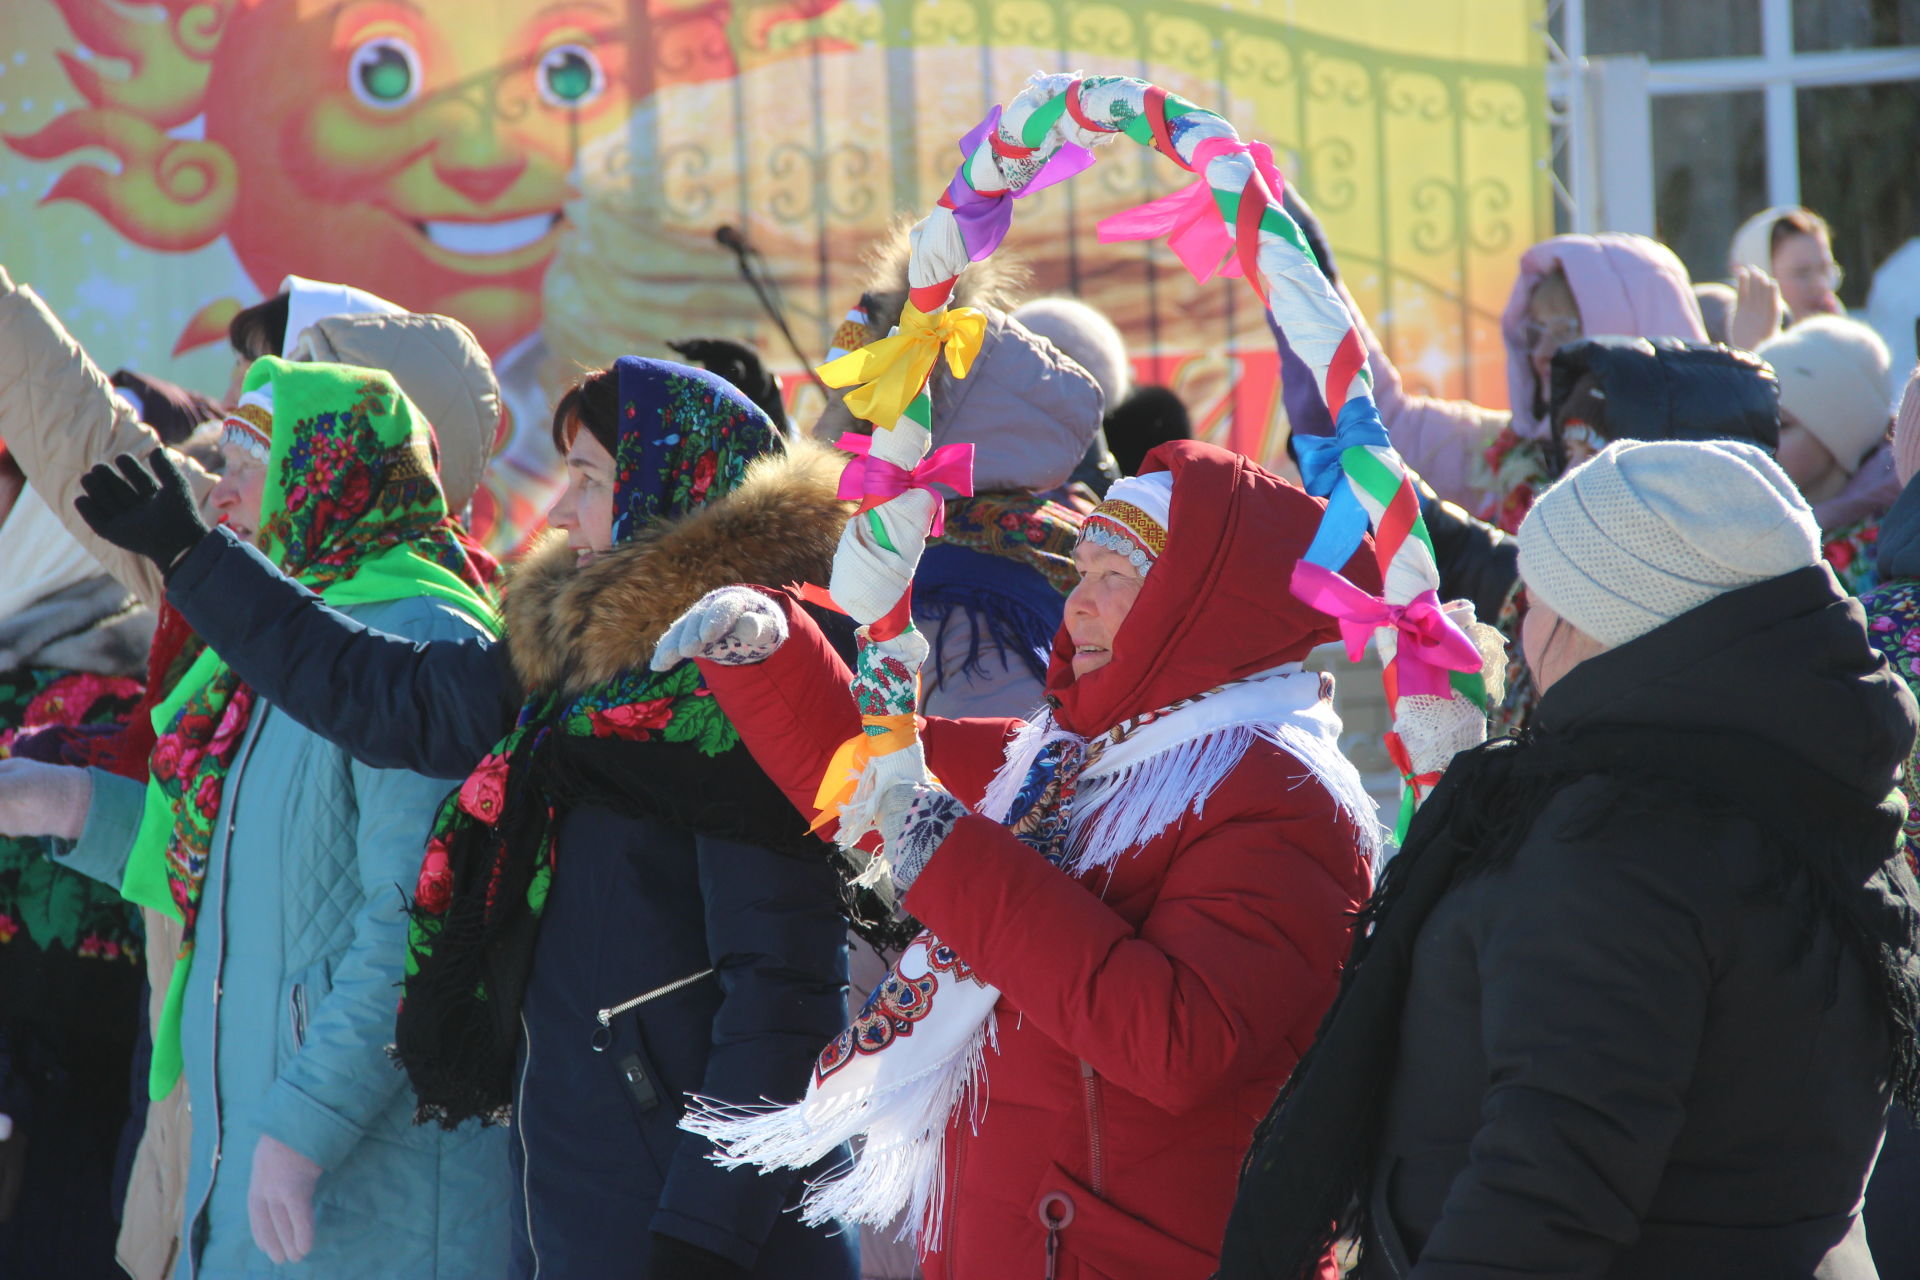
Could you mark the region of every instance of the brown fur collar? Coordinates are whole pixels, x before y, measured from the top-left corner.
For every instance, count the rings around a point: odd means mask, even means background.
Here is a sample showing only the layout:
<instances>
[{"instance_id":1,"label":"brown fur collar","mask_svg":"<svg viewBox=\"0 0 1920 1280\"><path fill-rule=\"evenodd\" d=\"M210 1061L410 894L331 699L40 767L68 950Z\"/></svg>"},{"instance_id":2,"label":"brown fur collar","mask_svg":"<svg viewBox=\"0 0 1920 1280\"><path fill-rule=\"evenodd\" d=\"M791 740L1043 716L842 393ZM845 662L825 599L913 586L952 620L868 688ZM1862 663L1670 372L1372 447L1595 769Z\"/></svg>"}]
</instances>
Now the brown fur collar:
<instances>
[{"instance_id":1,"label":"brown fur collar","mask_svg":"<svg viewBox=\"0 0 1920 1280\"><path fill-rule=\"evenodd\" d=\"M754 461L738 488L692 513L645 530L640 536L579 568L563 534L549 533L515 566L506 591L504 613L514 666L528 690L580 693L631 668L645 666L665 629L710 590L735 583L782 586L801 581L827 582L834 552L853 505L836 499L837 481L847 457L811 440L789 441L786 452Z\"/></svg>"}]
</instances>

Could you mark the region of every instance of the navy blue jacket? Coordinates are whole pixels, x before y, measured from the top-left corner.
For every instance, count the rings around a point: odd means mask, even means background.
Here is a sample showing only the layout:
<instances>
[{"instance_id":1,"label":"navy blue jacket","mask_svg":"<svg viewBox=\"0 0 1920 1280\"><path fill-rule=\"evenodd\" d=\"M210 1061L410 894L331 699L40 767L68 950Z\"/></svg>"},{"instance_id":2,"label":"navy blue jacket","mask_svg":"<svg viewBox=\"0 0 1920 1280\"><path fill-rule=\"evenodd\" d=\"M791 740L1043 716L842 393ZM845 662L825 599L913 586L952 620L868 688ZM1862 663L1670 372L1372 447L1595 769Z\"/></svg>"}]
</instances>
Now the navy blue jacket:
<instances>
[{"instance_id":1,"label":"navy blue jacket","mask_svg":"<svg viewBox=\"0 0 1920 1280\"><path fill-rule=\"evenodd\" d=\"M804 1227L790 1211L802 1189L803 1175L722 1170L707 1159L707 1143L676 1128L688 1092L741 1104L798 1099L820 1048L844 1026L845 932L836 875L824 859L803 858L582 804L560 821L556 868L525 999L515 1103L516 1275L558 1280L650 1277L653 1233L674 1236L770 1280L850 1280L857 1272L857 1234ZM269 703L368 764L462 779L511 727L524 696L504 645L472 640L416 642L365 628L335 611L225 531L215 531L174 568L167 596L191 624ZM598 1012L711 969L711 973L600 1024Z\"/></svg>"}]
</instances>

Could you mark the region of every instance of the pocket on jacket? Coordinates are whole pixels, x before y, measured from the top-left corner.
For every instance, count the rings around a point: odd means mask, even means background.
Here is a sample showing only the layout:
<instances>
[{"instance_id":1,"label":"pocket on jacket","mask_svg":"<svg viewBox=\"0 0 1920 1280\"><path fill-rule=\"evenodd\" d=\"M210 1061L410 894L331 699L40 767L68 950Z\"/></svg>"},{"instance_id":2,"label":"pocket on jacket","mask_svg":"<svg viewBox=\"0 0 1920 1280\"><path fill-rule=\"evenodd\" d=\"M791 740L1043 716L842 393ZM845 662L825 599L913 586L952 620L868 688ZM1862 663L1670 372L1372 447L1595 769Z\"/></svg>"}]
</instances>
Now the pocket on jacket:
<instances>
[{"instance_id":1,"label":"pocket on jacket","mask_svg":"<svg viewBox=\"0 0 1920 1280\"><path fill-rule=\"evenodd\" d=\"M313 1017L318 1005L331 991L331 960L319 960L297 970L284 985L277 1020L279 1024L277 1034L279 1050L276 1068L283 1067L304 1048Z\"/></svg>"},{"instance_id":2,"label":"pocket on jacket","mask_svg":"<svg viewBox=\"0 0 1920 1280\"><path fill-rule=\"evenodd\" d=\"M1360 1264L1355 1273L1356 1280L1399 1280L1410 1272L1413 1264L1397 1221L1393 1215L1391 1190L1402 1163L1395 1159L1384 1164L1373 1177L1369 1194L1368 1233Z\"/></svg>"},{"instance_id":3,"label":"pocket on jacket","mask_svg":"<svg viewBox=\"0 0 1920 1280\"><path fill-rule=\"evenodd\" d=\"M1056 1164L1050 1167L1029 1203L1031 1219L1042 1222L1043 1203L1053 1220L1071 1214L1060 1234L1060 1280L1206 1280L1219 1267L1217 1254L1192 1247L1147 1222L1099 1198ZM1034 1273L1039 1274L1044 1257L1036 1257Z\"/></svg>"},{"instance_id":4,"label":"pocket on jacket","mask_svg":"<svg viewBox=\"0 0 1920 1280\"><path fill-rule=\"evenodd\" d=\"M651 1163L655 1177L663 1181L680 1136L678 1122L686 1100L666 1082L648 1048L640 1015L637 1011L620 1015L612 1021L616 1032L602 1057L611 1087L618 1090L640 1133L640 1145Z\"/></svg>"}]
</instances>

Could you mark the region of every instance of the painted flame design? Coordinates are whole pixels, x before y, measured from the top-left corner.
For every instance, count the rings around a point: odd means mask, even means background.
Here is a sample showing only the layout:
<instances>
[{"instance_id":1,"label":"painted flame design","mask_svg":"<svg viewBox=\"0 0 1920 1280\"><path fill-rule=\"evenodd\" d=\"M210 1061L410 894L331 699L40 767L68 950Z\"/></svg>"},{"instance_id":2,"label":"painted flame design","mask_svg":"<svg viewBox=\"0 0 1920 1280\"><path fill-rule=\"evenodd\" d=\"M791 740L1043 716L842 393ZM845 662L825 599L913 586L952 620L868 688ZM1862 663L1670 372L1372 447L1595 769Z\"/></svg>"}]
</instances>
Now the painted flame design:
<instances>
[{"instance_id":1,"label":"painted flame design","mask_svg":"<svg viewBox=\"0 0 1920 1280\"><path fill-rule=\"evenodd\" d=\"M125 77L108 75L98 63L61 50L56 56L88 106L63 113L34 134L4 136L9 149L34 160L52 160L89 147L103 147L119 161L118 173L91 164L76 165L58 178L42 201L74 200L86 205L132 242L161 251L186 251L206 245L222 232L236 204L239 174L233 158L218 143L170 137L166 131L199 115L206 96L213 56L237 0L160 0L159 4L123 9L104 0L54 0L77 41L102 58L123 61L131 68Z\"/></svg>"}]
</instances>

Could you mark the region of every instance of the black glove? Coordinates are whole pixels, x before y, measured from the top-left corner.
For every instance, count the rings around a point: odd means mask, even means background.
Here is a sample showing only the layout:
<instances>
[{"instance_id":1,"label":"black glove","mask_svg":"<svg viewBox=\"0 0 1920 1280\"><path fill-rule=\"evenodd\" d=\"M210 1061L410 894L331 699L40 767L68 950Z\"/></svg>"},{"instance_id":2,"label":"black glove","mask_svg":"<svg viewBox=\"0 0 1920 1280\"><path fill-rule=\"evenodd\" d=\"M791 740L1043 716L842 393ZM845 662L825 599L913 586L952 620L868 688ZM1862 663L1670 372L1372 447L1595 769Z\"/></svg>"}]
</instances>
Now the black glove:
<instances>
[{"instance_id":1,"label":"black glove","mask_svg":"<svg viewBox=\"0 0 1920 1280\"><path fill-rule=\"evenodd\" d=\"M716 374L740 391L762 409L777 428L786 429L787 419L777 379L768 371L756 351L745 344L733 340L696 338L665 344L673 351Z\"/></svg>"},{"instance_id":2,"label":"black glove","mask_svg":"<svg viewBox=\"0 0 1920 1280\"><path fill-rule=\"evenodd\" d=\"M673 1236L655 1231L651 1237L651 1258L646 1280L746 1280L750 1271L725 1258Z\"/></svg>"},{"instance_id":3,"label":"black glove","mask_svg":"<svg viewBox=\"0 0 1920 1280\"><path fill-rule=\"evenodd\" d=\"M98 536L118 547L153 560L166 575L209 532L190 487L163 448L152 450L147 464L151 472L130 455L120 454L112 467L99 463L81 478L82 495L74 499L75 510Z\"/></svg>"}]
</instances>

